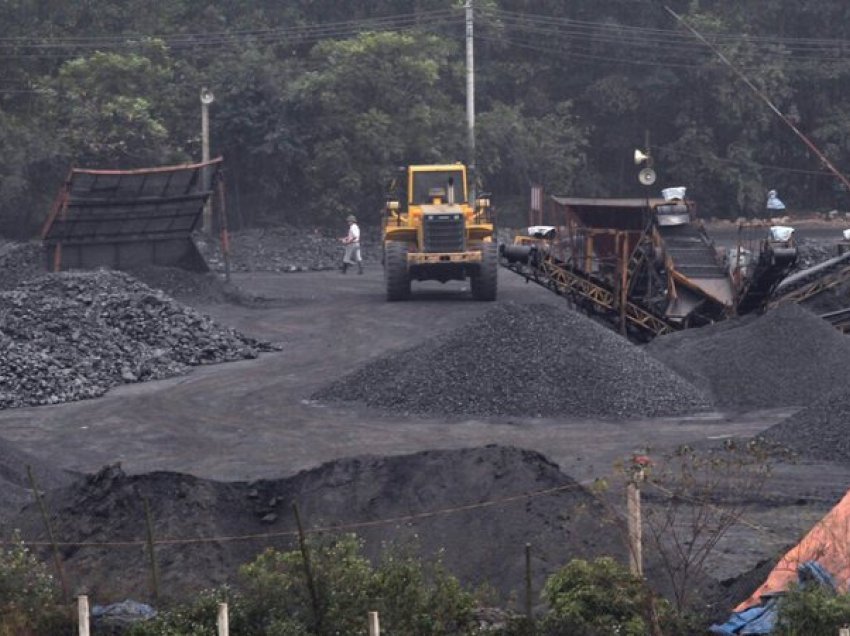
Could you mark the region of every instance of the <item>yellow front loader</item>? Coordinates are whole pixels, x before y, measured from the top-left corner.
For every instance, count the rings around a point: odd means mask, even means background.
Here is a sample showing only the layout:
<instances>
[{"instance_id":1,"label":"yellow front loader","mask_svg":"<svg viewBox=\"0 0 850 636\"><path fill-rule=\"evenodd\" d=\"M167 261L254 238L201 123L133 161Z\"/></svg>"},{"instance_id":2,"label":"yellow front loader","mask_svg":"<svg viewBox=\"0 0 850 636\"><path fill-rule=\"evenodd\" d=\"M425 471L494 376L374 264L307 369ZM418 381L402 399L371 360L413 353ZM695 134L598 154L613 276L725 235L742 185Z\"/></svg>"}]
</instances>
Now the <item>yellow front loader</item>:
<instances>
[{"instance_id":1,"label":"yellow front loader","mask_svg":"<svg viewBox=\"0 0 850 636\"><path fill-rule=\"evenodd\" d=\"M494 233L493 215L488 194L481 194L474 202L470 201L466 166L459 164L418 165L405 167L403 198L394 193L388 198L382 225L383 254L387 299L391 301L408 299L412 281L437 280L441 282L469 279L473 298L485 301L495 301L497 294L498 254Z\"/></svg>"}]
</instances>

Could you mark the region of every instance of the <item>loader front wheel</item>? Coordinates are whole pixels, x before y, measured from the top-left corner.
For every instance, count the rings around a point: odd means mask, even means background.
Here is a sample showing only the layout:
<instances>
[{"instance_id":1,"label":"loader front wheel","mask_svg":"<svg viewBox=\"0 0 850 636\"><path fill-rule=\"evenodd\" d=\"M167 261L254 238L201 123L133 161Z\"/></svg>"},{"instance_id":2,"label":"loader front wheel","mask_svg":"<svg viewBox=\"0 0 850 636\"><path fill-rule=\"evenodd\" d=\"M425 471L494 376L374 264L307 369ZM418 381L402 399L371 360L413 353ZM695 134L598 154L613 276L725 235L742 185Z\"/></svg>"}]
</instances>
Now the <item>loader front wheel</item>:
<instances>
[{"instance_id":1,"label":"loader front wheel","mask_svg":"<svg viewBox=\"0 0 850 636\"><path fill-rule=\"evenodd\" d=\"M384 253L384 266L387 300L392 301L406 300L410 295L411 285L407 262L408 247L405 242L390 241L385 244Z\"/></svg>"},{"instance_id":2,"label":"loader front wheel","mask_svg":"<svg viewBox=\"0 0 850 636\"><path fill-rule=\"evenodd\" d=\"M471 288L473 299L484 301L496 301L497 291L498 261L498 248L495 243L490 242L482 244L482 258L479 270L477 273L471 276Z\"/></svg>"}]
</instances>

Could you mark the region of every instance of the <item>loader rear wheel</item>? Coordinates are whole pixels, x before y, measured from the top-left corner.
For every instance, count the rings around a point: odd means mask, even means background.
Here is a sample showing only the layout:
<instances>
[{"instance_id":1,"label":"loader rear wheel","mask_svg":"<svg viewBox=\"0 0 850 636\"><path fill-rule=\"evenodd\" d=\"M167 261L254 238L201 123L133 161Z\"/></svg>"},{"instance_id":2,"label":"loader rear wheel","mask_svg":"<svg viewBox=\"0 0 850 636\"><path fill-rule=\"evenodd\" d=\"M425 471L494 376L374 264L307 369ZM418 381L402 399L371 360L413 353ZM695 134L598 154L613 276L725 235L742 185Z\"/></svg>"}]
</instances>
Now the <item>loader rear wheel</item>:
<instances>
[{"instance_id":1,"label":"loader rear wheel","mask_svg":"<svg viewBox=\"0 0 850 636\"><path fill-rule=\"evenodd\" d=\"M408 245L404 242L390 241L385 244L384 252L384 266L387 300L392 301L406 300L410 295L411 285L407 262Z\"/></svg>"},{"instance_id":2,"label":"loader rear wheel","mask_svg":"<svg viewBox=\"0 0 850 636\"><path fill-rule=\"evenodd\" d=\"M497 291L498 259L498 248L495 243L490 242L482 244L482 258L479 270L477 273L471 276L471 289L473 297L477 300L484 301L496 301Z\"/></svg>"}]
</instances>

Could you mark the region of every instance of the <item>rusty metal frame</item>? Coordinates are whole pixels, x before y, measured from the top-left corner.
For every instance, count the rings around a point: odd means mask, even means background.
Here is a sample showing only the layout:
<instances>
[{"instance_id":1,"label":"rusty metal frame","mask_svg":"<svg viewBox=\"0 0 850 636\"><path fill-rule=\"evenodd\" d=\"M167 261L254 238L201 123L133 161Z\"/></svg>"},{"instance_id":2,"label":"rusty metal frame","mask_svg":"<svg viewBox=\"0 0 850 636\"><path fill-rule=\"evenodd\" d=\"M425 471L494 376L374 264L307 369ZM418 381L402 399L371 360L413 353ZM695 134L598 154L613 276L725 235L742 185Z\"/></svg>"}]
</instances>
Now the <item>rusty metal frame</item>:
<instances>
[{"instance_id":1,"label":"rusty metal frame","mask_svg":"<svg viewBox=\"0 0 850 636\"><path fill-rule=\"evenodd\" d=\"M223 157L205 162L129 170L86 169L72 168L61 186L53 205L42 227L41 236L47 246L53 271L61 270L65 256L63 248L70 248L71 265L84 267L95 261L104 261L101 265L120 267L123 261L137 261L141 266L148 257L155 265L157 259L177 258L181 253L198 268L207 268L191 241L191 232L197 228L206 202L217 193L222 246L227 266L229 254L222 171Z\"/></svg>"}]
</instances>

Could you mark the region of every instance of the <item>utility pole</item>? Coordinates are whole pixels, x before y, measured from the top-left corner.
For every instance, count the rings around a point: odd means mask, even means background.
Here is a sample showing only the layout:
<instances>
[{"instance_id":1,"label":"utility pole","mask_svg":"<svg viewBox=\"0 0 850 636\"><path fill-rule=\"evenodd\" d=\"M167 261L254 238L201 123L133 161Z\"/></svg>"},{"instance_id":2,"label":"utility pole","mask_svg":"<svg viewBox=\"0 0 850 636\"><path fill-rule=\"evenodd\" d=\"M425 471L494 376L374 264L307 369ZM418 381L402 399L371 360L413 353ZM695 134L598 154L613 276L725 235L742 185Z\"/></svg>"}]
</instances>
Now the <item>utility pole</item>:
<instances>
[{"instance_id":1,"label":"utility pole","mask_svg":"<svg viewBox=\"0 0 850 636\"><path fill-rule=\"evenodd\" d=\"M465 4L466 18L466 83L468 139L467 147L471 188L470 199L474 201L475 197L475 176L476 172L475 141L475 106L474 83L474 51L473 28L473 0L466 0Z\"/></svg>"},{"instance_id":2,"label":"utility pole","mask_svg":"<svg viewBox=\"0 0 850 636\"><path fill-rule=\"evenodd\" d=\"M214 96L212 92L206 88L202 88L200 95L202 122L202 129L201 133L202 141L202 162L207 163L210 159L209 128L209 106L214 100ZM211 193L204 207L203 216L203 230L209 233L213 231L212 224L212 214L211 197ZM204 189L209 188L209 172L206 166L203 170Z\"/></svg>"}]
</instances>

